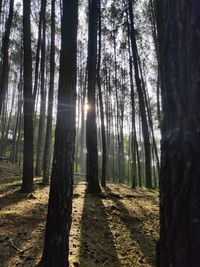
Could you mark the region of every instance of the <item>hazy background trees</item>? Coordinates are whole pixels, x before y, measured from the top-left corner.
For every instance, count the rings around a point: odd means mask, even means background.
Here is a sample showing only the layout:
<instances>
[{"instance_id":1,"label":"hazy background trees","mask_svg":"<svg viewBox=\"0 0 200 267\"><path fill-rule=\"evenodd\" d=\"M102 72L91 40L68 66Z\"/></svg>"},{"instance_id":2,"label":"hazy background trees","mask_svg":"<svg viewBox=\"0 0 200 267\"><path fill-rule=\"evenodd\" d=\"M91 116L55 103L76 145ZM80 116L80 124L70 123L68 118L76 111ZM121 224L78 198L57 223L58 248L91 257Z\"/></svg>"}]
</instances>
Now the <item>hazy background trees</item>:
<instances>
[{"instance_id":1,"label":"hazy background trees","mask_svg":"<svg viewBox=\"0 0 200 267\"><path fill-rule=\"evenodd\" d=\"M160 123L162 118L161 113L160 78L158 72L158 59L157 31L155 21L155 9L153 1L134 2L128 1L119 1L117 5L114 1L105 1L96 1L96 46L95 71L92 77L96 79L93 95L95 102L96 130L98 167L96 171L100 181L101 177L103 186L107 180L125 183L134 187L139 186L158 187ZM1 103L0 148L1 154L13 162L20 164L25 160L30 164L32 160L24 156L25 151L23 145L26 140L26 130L23 124L27 125L26 114L22 111L27 99L29 104L27 108L34 106L33 115L33 161L35 171L29 171L29 175L44 175L44 184L48 184L48 177L50 176L54 137L57 100L60 48L60 4L55 0L55 26L53 26L51 17L51 1L31 1L31 37L31 52L27 55L32 58L32 81L28 79L32 94L27 96L23 96L26 81L24 77L25 57L22 39L23 34L22 3L16 0L13 6L13 17L12 21L12 1L2 1L0 25L0 37L2 41L0 71L4 71L5 60L7 56L7 74L1 78L0 84L5 88L1 90ZM92 112L92 104L87 101L88 91L91 81L88 62L88 58L89 8L87 1L83 1L79 6L77 77L76 127L77 131L75 158L75 173L86 174L86 123L86 119ZM6 52L3 44L6 39L9 44ZM91 145L91 139L88 134L88 145ZM28 130L28 138L32 139L30 135L32 130ZM5 39L6 31L9 38ZM8 76L7 83L3 80ZM52 29L56 33L51 35ZM31 64L27 64L29 69Z\"/></svg>"}]
</instances>

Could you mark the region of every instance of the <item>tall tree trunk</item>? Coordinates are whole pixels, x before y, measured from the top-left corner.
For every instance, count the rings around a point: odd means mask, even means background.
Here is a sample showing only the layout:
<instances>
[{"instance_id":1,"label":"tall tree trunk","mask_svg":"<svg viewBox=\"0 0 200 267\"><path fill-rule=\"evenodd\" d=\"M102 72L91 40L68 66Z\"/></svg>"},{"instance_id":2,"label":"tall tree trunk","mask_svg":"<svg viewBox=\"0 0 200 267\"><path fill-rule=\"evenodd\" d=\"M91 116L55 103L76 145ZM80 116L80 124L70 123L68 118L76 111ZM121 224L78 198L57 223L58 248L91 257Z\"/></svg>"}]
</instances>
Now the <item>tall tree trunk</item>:
<instances>
[{"instance_id":1,"label":"tall tree trunk","mask_svg":"<svg viewBox=\"0 0 200 267\"><path fill-rule=\"evenodd\" d=\"M86 90L87 76L87 67L85 70L85 77L83 73L83 82L82 80L83 86L81 104L82 111L81 114L81 129L80 146L80 159L81 169L81 173L85 173L86 168L85 151L85 142L86 132L85 114L87 111L85 109Z\"/></svg>"},{"instance_id":2,"label":"tall tree trunk","mask_svg":"<svg viewBox=\"0 0 200 267\"><path fill-rule=\"evenodd\" d=\"M21 91L19 107L19 120L18 131L18 135L16 145L15 162L15 163L19 163L20 166L21 164L21 155L22 139L22 96L23 98L22 93L22 91ZM21 87L22 89L22 84Z\"/></svg>"},{"instance_id":3,"label":"tall tree trunk","mask_svg":"<svg viewBox=\"0 0 200 267\"><path fill-rule=\"evenodd\" d=\"M157 81L156 90L157 102L156 100L157 108L157 116L159 124L159 129L161 126L162 115L161 113L162 105L160 97L160 85L161 81L160 76L160 65L159 54L158 39L158 35L156 21L156 3L154 3L158 0L149 0L150 10L150 18L152 33L154 43L155 47L156 57L158 65Z\"/></svg>"},{"instance_id":4,"label":"tall tree trunk","mask_svg":"<svg viewBox=\"0 0 200 267\"><path fill-rule=\"evenodd\" d=\"M130 26L131 42L132 48L133 62L135 73L135 80L138 93L139 101L139 105L142 123L142 129L144 141L145 157L145 166L146 186L148 188L152 188L152 175L151 156L151 148L149 132L148 125L147 116L145 107L145 103L144 96L142 90L142 86L139 74L138 58L137 57L138 53L137 52L137 45L136 41L134 24L133 11L133 7L132 0L129 0L129 6Z\"/></svg>"},{"instance_id":5,"label":"tall tree trunk","mask_svg":"<svg viewBox=\"0 0 200 267\"><path fill-rule=\"evenodd\" d=\"M128 20L128 15L127 13L127 17L128 35L128 44L129 62L129 72L130 78L131 96L131 106L132 124L132 133L131 131L132 137L131 143L132 165L131 163L132 171L132 188L135 188L137 185L137 173L136 154L136 145L137 141L136 130L136 124L135 119L136 121L135 108L135 96L133 78L133 68L131 52L130 37L130 26Z\"/></svg>"},{"instance_id":6,"label":"tall tree trunk","mask_svg":"<svg viewBox=\"0 0 200 267\"><path fill-rule=\"evenodd\" d=\"M149 97L148 92L146 89L146 87L144 79L144 71L142 69L140 59L138 55L138 62L141 75L141 80L143 92L146 108L148 117L149 125L151 132L152 136L153 148L155 150L155 154L156 158L158 173L160 170L160 163L158 153L156 141L154 131L152 115L150 101Z\"/></svg>"},{"instance_id":7,"label":"tall tree trunk","mask_svg":"<svg viewBox=\"0 0 200 267\"><path fill-rule=\"evenodd\" d=\"M0 113L1 115L3 100L4 102L6 92L7 92L8 83L9 67L9 51L10 35L13 18L13 12L14 0L10 0L9 13L8 18L6 22L5 28L5 32L3 37L2 46L2 53L1 51L2 57L2 64L0 67Z\"/></svg>"},{"instance_id":8,"label":"tall tree trunk","mask_svg":"<svg viewBox=\"0 0 200 267\"><path fill-rule=\"evenodd\" d=\"M32 60L31 37L31 26L30 15L31 11L30 0L23 0L23 35L24 57L24 139L23 162L23 175L21 192L33 192L33 117L34 109L32 93Z\"/></svg>"},{"instance_id":9,"label":"tall tree trunk","mask_svg":"<svg viewBox=\"0 0 200 267\"><path fill-rule=\"evenodd\" d=\"M49 267L53 267L57 266L62 267L69 267L69 262L68 258L69 252L69 235L71 224L73 185L74 154L75 148L75 133L76 125L75 121L76 115L76 74L77 36L78 14L78 0L62 0L63 7L61 21L61 45L60 68L60 75L58 95L58 107L54 154L50 190L47 220L43 254L41 262L41 266Z\"/></svg>"},{"instance_id":10,"label":"tall tree trunk","mask_svg":"<svg viewBox=\"0 0 200 267\"><path fill-rule=\"evenodd\" d=\"M95 99L96 95L95 96L96 86L96 75L97 53L97 31L98 9L98 0L89 0L89 29L88 52L88 61L87 65L88 69L88 101L89 109L87 113L86 130L86 135L87 157L87 178L88 184L87 191L90 193L97 193L101 191L99 183L98 174L98 159L97 136L96 113L96 103Z\"/></svg>"},{"instance_id":11,"label":"tall tree trunk","mask_svg":"<svg viewBox=\"0 0 200 267\"><path fill-rule=\"evenodd\" d=\"M44 153L43 170L43 181L44 185L49 183L50 169L51 161L52 141L52 132L53 112L53 106L54 86L55 66L55 0L52 0L51 3L51 42L50 63L50 82L49 86L48 105L48 110L47 125L46 136Z\"/></svg>"},{"instance_id":12,"label":"tall tree trunk","mask_svg":"<svg viewBox=\"0 0 200 267\"><path fill-rule=\"evenodd\" d=\"M107 72L106 66L105 65L106 72L105 77L106 75L104 88L105 94L105 108L106 126L106 145L107 163L107 179L110 179L111 177L111 173L110 150L110 146L111 132L110 128L111 128L110 108L111 105L109 99L108 81Z\"/></svg>"},{"instance_id":13,"label":"tall tree trunk","mask_svg":"<svg viewBox=\"0 0 200 267\"><path fill-rule=\"evenodd\" d=\"M41 43L42 27L42 18L43 14L42 10L43 11L44 2L45 1L41 0L41 5L40 14L38 30L38 34L37 47L36 52L35 67L34 84L33 94L34 102L36 101L36 97L38 89L38 83L39 69L40 55L41 47ZM35 103L34 104L35 106Z\"/></svg>"},{"instance_id":14,"label":"tall tree trunk","mask_svg":"<svg viewBox=\"0 0 200 267\"><path fill-rule=\"evenodd\" d=\"M42 22L42 31L41 52L41 89L40 96L41 94L40 112L39 125L38 134L37 153L36 162L35 175L37 176L41 176L42 174L43 161L44 155L45 135L45 131L46 111L46 99L47 93L46 95L45 80L45 73L46 53L46 4L47 4L46 0L42 0L43 5L41 10Z\"/></svg>"},{"instance_id":15,"label":"tall tree trunk","mask_svg":"<svg viewBox=\"0 0 200 267\"><path fill-rule=\"evenodd\" d=\"M199 21L200 5L198 0L190 1L164 1L157 1L158 7L158 19L159 43L161 70L162 94L163 105L162 146L161 170L160 179L160 239L158 247L158 266L165 267L196 267L200 266L200 161L200 107L199 103L200 95L199 85L200 69L200 26Z\"/></svg>"},{"instance_id":16,"label":"tall tree trunk","mask_svg":"<svg viewBox=\"0 0 200 267\"><path fill-rule=\"evenodd\" d=\"M21 78L18 85L18 91L17 104L17 108L15 116L15 122L16 120L15 126L13 132L12 146L10 152L10 156L9 158L12 163L15 163L16 150L17 140L17 134L19 125L20 109L21 93L19 90L21 81Z\"/></svg>"},{"instance_id":17,"label":"tall tree trunk","mask_svg":"<svg viewBox=\"0 0 200 267\"><path fill-rule=\"evenodd\" d=\"M101 129L102 147L102 167L101 184L104 188L106 185L107 167L107 156L106 139L106 135L104 118L103 99L102 94L102 90L100 73L101 57L101 40L102 42L101 35L101 5L100 0L98 0L99 2L99 43L98 61L97 68L97 82L99 90L99 99L100 111L101 125Z\"/></svg>"}]
</instances>

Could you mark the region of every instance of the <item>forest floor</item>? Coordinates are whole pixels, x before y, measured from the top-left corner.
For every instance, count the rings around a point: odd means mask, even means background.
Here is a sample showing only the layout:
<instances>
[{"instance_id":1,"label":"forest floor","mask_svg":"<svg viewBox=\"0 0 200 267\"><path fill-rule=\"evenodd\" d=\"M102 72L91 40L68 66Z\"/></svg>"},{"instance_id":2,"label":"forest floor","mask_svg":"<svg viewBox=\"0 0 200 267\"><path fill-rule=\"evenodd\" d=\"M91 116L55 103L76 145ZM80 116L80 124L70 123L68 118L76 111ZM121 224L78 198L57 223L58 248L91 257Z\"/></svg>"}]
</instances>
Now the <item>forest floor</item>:
<instances>
[{"instance_id":1,"label":"forest floor","mask_svg":"<svg viewBox=\"0 0 200 267\"><path fill-rule=\"evenodd\" d=\"M100 196L93 196L89 194L85 194L86 183L75 177L73 209L73 220L70 238L70 267L98 267L103 266L122 267L155 266L155 248L158 237L158 192L153 190L139 189L133 190L125 186L109 183L107 187ZM34 194L23 194L19 192L21 181L21 171L18 166L0 162L0 267L28 266L36 266L40 259L42 250L49 188L40 186L41 178L35 178L36 188Z\"/></svg>"}]
</instances>

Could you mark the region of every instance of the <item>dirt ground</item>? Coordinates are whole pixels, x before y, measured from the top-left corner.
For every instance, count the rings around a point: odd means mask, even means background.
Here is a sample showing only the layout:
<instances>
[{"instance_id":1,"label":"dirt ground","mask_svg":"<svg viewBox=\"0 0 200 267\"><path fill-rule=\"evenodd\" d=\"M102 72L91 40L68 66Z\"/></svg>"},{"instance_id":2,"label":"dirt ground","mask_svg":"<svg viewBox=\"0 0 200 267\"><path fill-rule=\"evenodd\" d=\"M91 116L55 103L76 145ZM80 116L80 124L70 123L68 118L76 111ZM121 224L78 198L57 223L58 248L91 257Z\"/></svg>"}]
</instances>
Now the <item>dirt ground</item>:
<instances>
[{"instance_id":1,"label":"dirt ground","mask_svg":"<svg viewBox=\"0 0 200 267\"><path fill-rule=\"evenodd\" d=\"M70 239L70 261L71 267L98 267L103 266L122 267L155 266L155 248L158 237L158 192L141 189L132 190L124 186L109 183L107 187L100 196L93 196L85 193L86 183L75 177L73 209L73 221ZM22 194L19 192L21 181L21 171L19 167L8 163L1 163L0 164L0 267L29 266L36 266L40 259L42 251L48 196L48 187L40 187L41 178L35 178L36 188L34 194Z\"/></svg>"}]
</instances>

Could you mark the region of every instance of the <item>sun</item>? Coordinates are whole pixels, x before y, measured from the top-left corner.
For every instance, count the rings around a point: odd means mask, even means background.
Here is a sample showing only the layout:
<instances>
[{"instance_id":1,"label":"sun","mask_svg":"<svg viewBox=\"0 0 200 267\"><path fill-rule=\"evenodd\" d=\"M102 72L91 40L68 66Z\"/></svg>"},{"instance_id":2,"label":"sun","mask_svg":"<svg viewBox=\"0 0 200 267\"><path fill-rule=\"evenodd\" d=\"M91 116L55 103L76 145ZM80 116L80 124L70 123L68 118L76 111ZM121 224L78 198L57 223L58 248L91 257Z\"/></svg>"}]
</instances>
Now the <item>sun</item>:
<instances>
[{"instance_id":1,"label":"sun","mask_svg":"<svg viewBox=\"0 0 200 267\"><path fill-rule=\"evenodd\" d=\"M90 108L88 104L85 104L84 107L84 111L86 111L87 112Z\"/></svg>"}]
</instances>

